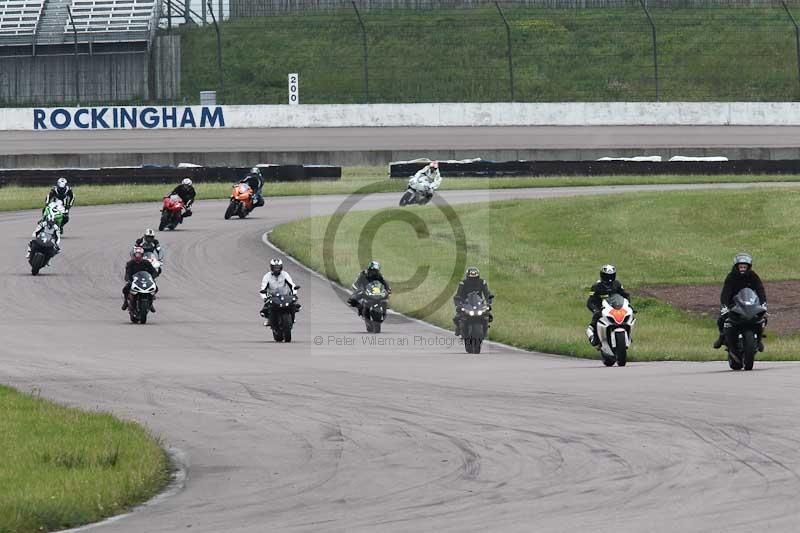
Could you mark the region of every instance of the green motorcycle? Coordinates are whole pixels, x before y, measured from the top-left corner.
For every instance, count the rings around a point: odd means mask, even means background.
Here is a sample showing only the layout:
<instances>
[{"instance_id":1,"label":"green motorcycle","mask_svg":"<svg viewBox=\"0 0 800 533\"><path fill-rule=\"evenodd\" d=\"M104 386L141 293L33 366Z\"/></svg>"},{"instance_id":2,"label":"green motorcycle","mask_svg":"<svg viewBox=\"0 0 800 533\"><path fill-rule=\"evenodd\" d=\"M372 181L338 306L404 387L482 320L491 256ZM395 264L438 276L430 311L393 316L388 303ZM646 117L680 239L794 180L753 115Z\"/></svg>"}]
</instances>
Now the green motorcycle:
<instances>
[{"instance_id":1,"label":"green motorcycle","mask_svg":"<svg viewBox=\"0 0 800 533\"><path fill-rule=\"evenodd\" d=\"M67 211L62 201L60 200L53 200L43 208L42 217L39 223L46 221L51 213L56 223L62 233L66 217Z\"/></svg>"}]
</instances>

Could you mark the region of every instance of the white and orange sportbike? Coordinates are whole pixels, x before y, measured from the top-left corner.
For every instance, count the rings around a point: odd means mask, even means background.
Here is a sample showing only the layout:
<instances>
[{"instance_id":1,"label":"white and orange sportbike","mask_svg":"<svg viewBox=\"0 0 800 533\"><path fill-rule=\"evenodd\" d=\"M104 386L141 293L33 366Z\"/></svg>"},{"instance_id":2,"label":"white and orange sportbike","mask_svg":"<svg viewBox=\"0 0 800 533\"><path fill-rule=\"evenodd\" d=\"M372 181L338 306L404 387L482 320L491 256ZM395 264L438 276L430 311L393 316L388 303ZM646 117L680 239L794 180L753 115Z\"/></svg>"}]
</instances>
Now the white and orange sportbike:
<instances>
[{"instance_id":1,"label":"white and orange sportbike","mask_svg":"<svg viewBox=\"0 0 800 533\"><path fill-rule=\"evenodd\" d=\"M633 310L627 299L618 294L613 294L602 302L602 315L597 324L597 332L600 342L599 348L603 362L606 366L613 366L615 362L619 366L625 366L627 362L627 351L631 343L633 327L636 321Z\"/></svg>"}]
</instances>

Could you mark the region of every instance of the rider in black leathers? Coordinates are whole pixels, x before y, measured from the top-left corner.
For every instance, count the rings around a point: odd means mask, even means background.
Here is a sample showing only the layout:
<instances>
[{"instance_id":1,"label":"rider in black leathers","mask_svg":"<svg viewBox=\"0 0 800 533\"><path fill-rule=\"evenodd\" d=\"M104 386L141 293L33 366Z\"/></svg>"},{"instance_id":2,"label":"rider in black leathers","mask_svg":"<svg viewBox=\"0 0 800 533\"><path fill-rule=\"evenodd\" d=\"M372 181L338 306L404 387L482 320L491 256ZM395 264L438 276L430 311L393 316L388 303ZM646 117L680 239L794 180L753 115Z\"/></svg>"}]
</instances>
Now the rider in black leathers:
<instances>
[{"instance_id":1,"label":"rider in black leathers","mask_svg":"<svg viewBox=\"0 0 800 533\"><path fill-rule=\"evenodd\" d=\"M253 167L247 175L240 182L248 185L253 191L253 209L264 205L264 200L262 195L262 191L264 180L258 167Z\"/></svg>"},{"instance_id":2,"label":"rider in black leathers","mask_svg":"<svg viewBox=\"0 0 800 533\"><path fill-rule=\"evenodd\" d=\"M600 274L600 278L596 283L592 285L586 305L593 314L590 324L587 328L587 335L593 347L600 347L600 340L597 334L596 326L598 321L602 315L602 302L613 294L618 294L626 299L630 300L630 295L616 278L616 268L612 265L608 264L601 267Z\"/></svg>"},{"instance_id":3,"label":"rider in black leathers","mask_svg":"<svg viewBox=\"0 0 800 533\"><path fill-rule=\"evenodd\" d=\"M143 259L144 250L140 247L134 249L132 259L126 263L125 276L126 284L123 289L124 301L122 306L122 310L128 310L128 299L134 274L144 271L149 272L154 279L158 277L158 272L149 261ZM151 300L150 311L154 313L156 312ZM158 288L156 288L155 294L158 292Z\"/></svg>"},{"instance_id":4,"label":"rider in black leathers","mask_svg":"<svg viewBox=\"0 0 800 533\"><path fill-rule=\"evenodd\" d=\"M154 252L159 259L162 259L162 252L159 241L155 238L155 234L154 230L147 228L143 236L138 238L135 242L135 246L143 248L144 252Z\"/></svg>"},{"instance_id":5,"label":"rider in black leathers","mask_svg":"<svg viewBox=\"0 0 800 533\"><path fill-rule=\"evenodd\" d=\"M60 200L65 208L65 212L62 221L62 233L63 231L63 227L69 222L69 212L74 202L74 194L72 189L68 186L66 178L58 178L56 185L51 188L46 199L45 206L46 206L55 200Z\"/></svg>"},{"instance_id":6,"label":"rider in black leathers","mask_svg":"<svg viewBox=\"0 0 800 533\"><path fill-rule=\"evenodd\" d=\"M480 277L480 270L476 267L469 267L466 271L464 280L460 282L456 293L453 299L455 307L455 315L453 319L455 326L455 335L460 337L461 333L462 321L463 316L461 312L461 309L468 294L472 292L479 292L491 308L494 296L491 292L486 281ZM490 313L487 318L491 322L492 316Z\"/></svg>"},{"instance_id":7,"label":"rider in black leathers","mask_svg":"<svg viewBox=\"0 0 800 533\"><path fill-rule=\"evenodd\" d=\"M167 196L177 195L184 201L184 209L185 211L182 216L187 217L192 216L191 208L196 196L196 192L192 184L192 180L188 178L185 178L180 185L176 186Z\"/></svg>"},{"instance_id":8,"label":"rider in black leathers","mask_svg":"<svg viewBox=\"0 0 800 533\"><path fill-rule=\"evenodd\" d=\"M348 304L359 309L360 315L359 297L363 292L368 284L373 281L380 281L386 288L388 295L392 292L389 284L385 279L380 271L380 263L376 261L371 261L366 269L362 270L357 279L351 287L355 290L348 300Z\"/></svg>"},{"instance_id":9,"label":"rider in black leathers","mask_svg":"<svg viewBox=\"0 0 800 533\"><path fill-rule=\"evenodd\" d=\"M767 298L763 283L758 275L752 269L752 256L745 253L735 255L732 268L726 277L720 297L721 310L717 323L719 336L712 346L715 350L725 344L724 324L730 308L733 304L733 299L739 291L745 288L749 288L755 291L765 309L767 305ZM763 344L759 335L758 347L759 351L763 351Z\"/></svg>"}]
</instances>

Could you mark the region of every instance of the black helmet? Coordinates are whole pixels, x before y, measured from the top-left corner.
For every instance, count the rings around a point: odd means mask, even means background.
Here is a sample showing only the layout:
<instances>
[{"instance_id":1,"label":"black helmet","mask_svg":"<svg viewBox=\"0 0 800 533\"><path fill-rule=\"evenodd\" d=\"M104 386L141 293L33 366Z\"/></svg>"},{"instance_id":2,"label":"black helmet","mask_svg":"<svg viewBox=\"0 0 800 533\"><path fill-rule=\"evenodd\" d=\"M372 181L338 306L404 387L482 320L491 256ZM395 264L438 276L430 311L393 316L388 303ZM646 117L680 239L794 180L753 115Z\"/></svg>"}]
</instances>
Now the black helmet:
<instances>
[{"instance_id":1,"label":"black helmet","mask_svg":"<svg viewBox=\"0 0 800 533\"><path fill-rule=\"evenodd\" d=\"M751 255L746 253L739 253L734 257L733 264L733 268L741 275L745 275L748 271L752 269L753 260ZM740 271L737 266L741 264L747 265L747 267L744 271Z\"/></svg>"},{"instance_id":2,"label":"black helmet","mask_svg":"<svg viewBox=\"0 0 800 533\"><path fill-rule=\"evenodd\" d=\"M472 267L467 268L465 276L468 278L479 278L480 276L480 272L478 268L474 267L470 266Z\"/></svg>"},{"instance_id":3,"label":"black helmet","mask_svg":"<svg viewBox=\"0 0 800 533\"><path fill-rule=\"evenodd\" d=\"M145 230L144 236L144 240L148 242L148 243L152 243L154 241L155 237L155 233L153 229L149 228Z\"/></svg>"},{"instance_id":4,"label":"black helmet","mask_svg":"<svg viewBox=\"0 0 800 533\"><path fill-rule=\"evenodd\" d=\"M601 267L600 274L600 278L603 283L613 283L616 278L616 267L610 264L607 264Z\"/></svg>"},{"instance_id":5,"label":"black helmet","mask_svg":"<svg viewBox=\"0 0 800 533\"><path fill-rule=\"evenodd\" d=\"M277 258L273 258L270 262L270 269L273 275L278 276L282 271L283 267L283 263L281 259Z\"/></svg>"}]
</instances>

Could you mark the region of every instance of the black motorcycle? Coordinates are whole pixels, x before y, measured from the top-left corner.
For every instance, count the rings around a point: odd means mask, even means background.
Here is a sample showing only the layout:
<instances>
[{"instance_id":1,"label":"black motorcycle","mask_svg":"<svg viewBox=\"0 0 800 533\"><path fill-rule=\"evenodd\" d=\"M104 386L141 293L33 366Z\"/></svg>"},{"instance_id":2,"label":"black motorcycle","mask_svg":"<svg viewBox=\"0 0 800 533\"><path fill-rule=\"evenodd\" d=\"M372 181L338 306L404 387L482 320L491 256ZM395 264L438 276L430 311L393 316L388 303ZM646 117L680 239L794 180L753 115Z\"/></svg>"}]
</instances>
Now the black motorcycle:
<instances>
[{"instance_id":1,"label":"black motorcycle","mask_svg":"<svg viewBox=\"0 0 800 533\"><path fill-rule=\"evenodd\" d=\"M146 324L151 305L157 289L153 276L149 272L143 271L134 274L131 283L131 288L128 297L128 309L131 322L134 323Z\"/></svg>"},{"instance_id":2,"label":"black motorcycle","mask_svg":"<svg viewBox=\"0 0 800 533\"><path fill-rule=\"evenodd\" d=\"M31 269L32 275L37 275L42 268L48 265L50 260L56 255L56 244L53 238L44 232L40 232L37 237L30 241L30 253L28 259Z\"/></svg>"},{"instance_id":3,"label":"black motorcycle","mask_svg":"<svg viewBox=\"0 0 800 533\"><path fill-rule=\"evenodd\" d=\"M284 285L272 291L265 290L261 292L269 295L268 302L270 309L270 326L272 330L274 340L277 342L291 342L295 314L298 308L298 297L289 286ZM294 287L299 290L299 285Z\"/></svg>"},{"instance_id":4,"label":"black motorcycle","mask_svg":"<svg viewBox=\"0 0 800 533\"><path fill-rule=\"evenodd\" d=\"M745 288L738 292L734 299L734 305L729 311L724 323L724 327L729 366L734 370L752 370L756 353L766 320L766 308L762 305L758 296L751 288Z\"/></svg>"},{"instance_id":5,"label":"black motorcycle","mask_svg":"<svg viewBox=\"0 0 800 533\"><path fill-rule=\"evenodd\" d=\"M380 333L382 324L386 317L388 305L388 292L384 284L377 280L369 283L364 290L360 293L358 298L359 306L359 314L364 320L368 333Z\"/></svg>"},{"instance_id":6,"label":"black motorcycle","mask_svg":"<svg viewBox=\"0 0 800 533\"><path fill-rule=\"evenodd\" d=\"M481 351L482 343L488 333L489 323L492 319L491 308L487 301L483 299L479 292L475 291L467 294L466 298L462 302L459 308L461 327L461 335L467 353L479 354Z\"/></svg>"}]
</instances>

